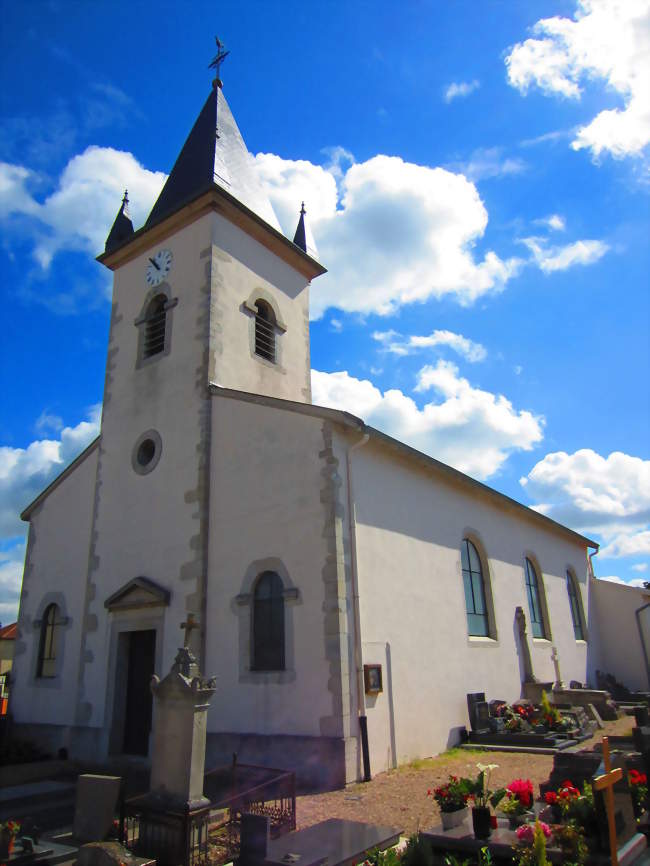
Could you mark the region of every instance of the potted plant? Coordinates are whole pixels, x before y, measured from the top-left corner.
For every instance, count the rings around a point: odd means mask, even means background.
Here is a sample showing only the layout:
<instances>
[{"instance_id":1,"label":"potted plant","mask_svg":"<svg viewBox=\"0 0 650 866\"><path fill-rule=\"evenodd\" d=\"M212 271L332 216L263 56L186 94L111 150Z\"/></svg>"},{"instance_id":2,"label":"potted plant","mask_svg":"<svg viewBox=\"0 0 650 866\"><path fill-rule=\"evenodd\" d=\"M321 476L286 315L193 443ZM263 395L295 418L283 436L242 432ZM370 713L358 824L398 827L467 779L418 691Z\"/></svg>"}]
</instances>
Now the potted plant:
<instances>
[{"instance_id":1,"label":"potted plant","mask_svg":"<svg viewBox=\"0 0 650 866\"><path fill-rule=\"evenodd\" d=\"M537 819L534 824L527 824L520 826L516 832L519 842L526 846L526 847L516 853L518 866L551 866L550 862L546 856L546 841L551 835L550 827Z\"/></svg>"},{"instance_id":2,"label":"potted plant","mask_svg":"<svg viewBox=\"0 0 650 866\"><path fill-rule=\"evenodd\" d=\"M533 801L533 787L532 782L528 779L515 779L509 784L505 790L505 795L499 805L499 809L508 817L511 829L514 829L528 819L533 817L530 811Z\"/></svg>"},{"instance_id":3,"label":"potted plant","mask_svg":"<svg viewBox=\"0 0 650 866\"><path fill-rule=\"evenodd\" d=\"M485 765L477 762L479 773L476 780L472 782L471 793L474 803L472 810L472 821L475 839L488 839L491 833L490 810L490 804L495 807L504 795L506 789L500 789L496 791L490 791L489 784L491 772L499 766L495 764Z\"/></svg>"},{"instance_id":4,"label":"potted plant","mask_svg":"<svg viewBox=\"0 0 650 866\"><path fill-rule=\"evenodd\" d=\"M21 825L15 820L10 819L0 823L0 861L8 860L13 849L16 836L19 834Z\"/></svg>"},{"instance_id":5,"label":"potted plant","mask_svg":"<svg viewBox=\"0 0 650 866\"><path fill-rule=\"evenodd\" d=\"M440 808L443 829L448 830L460 825L468 815L467 803L472 792L472 784L471 780L450 774L448 782L434 789L429 789L426 795L433 798Z\"/></svg>"},{"instance_id":6,"label":"potted plant","mask_svg":"<svg viewBox=\"0 0 650 866\"><path fill-rule=\"evenodd\" d=\"M575 823L571 822L570 824L561 824L552 828L552 833L554 842L562 851L564 866L583 866L587 861L589 852L588 847L585 841L583 831Z\"/></svg>"},{"instance_id":7,"label":"potted plant","mask_svg":"<svg viewBox=\"0 0 650 866\"><path fill-rule=\"evenodd\" d=\"M635 769L630 769L628 776L628 781L632 797L635 817L639 818L645 810L648 791L646 774L640 772Z\"/></svg>"}]
</instances>

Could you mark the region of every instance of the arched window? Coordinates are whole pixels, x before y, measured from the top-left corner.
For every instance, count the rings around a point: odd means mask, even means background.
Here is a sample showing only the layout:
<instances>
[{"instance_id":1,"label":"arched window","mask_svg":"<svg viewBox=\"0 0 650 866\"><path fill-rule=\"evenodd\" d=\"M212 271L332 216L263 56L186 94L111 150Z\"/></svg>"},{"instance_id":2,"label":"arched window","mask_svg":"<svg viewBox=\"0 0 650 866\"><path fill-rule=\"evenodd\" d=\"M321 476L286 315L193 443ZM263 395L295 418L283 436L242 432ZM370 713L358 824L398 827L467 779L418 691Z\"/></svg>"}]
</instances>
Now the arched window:
<instances>
[{"instance_id":1,"label":"arched window","mask_svg":"<svg viewBox=\"0 0 650 866\"><path fill-rule=\"evenodd\" d=\"M252 669L259 671L271 671L284 670L285 666L284 601L282 580L276 572L266 570L258 578L255 586L253 606L253 658Z\"/></svg>"},{"instance_id":2,"label":"arched window","mask_svg":"<svg viewBox=\"0 0 650 866\"><path fill-rule=\"evenodd\" d=\"M489 627L483 573L479 555L473 543L467 539L463 539L461 550L461 560L466 606L466 611L469 634L475 636L489 636Z\"/></svg>"},{"instance_id":3,"label":"arched window","mask_svg":"<svg viewBox=\"0 0 650 866\"><path fill-rule=\"evenodd\" d=\"M255 303L256 312L255 315L255 354L271 362L275 362L276 358L276 319L272 308L267 302L258 299Z\"/></svg>"},{"instance_id":4,"label":"arched window","mask_svg":"<svg viewBox=\"0 0 650 866\"><path fill-rule=\"evenodd\" d=\"M166 324L166 311L167 297L163 294L158 294L151 300L146 309L144 325L144 341L142 351L142 358L148 358L163 352L165 348Z\"/></svg>"},{"instance_id":5,"label":"arched window","mask_svg":"<svg viewBox=\"0 0 650 866\"><path fill-rule=\"evenodd\" d=\"M37 673L38 678L50 678L56 676L56 662L59 645L61 627L63 623L59 614L59 607L52 602L45 610L41 626Z\"/></svg>"},{"instance_id":6,"label":"arched window","mask_svg":"<svg viewBox=\"0 0 650 866\"><path fill-rule=\"evenodd\" d=\"M576 640L584 640L582 606L580 602L579 593L574 577L569 570L566 574L567 589L575 637Z\"/></svg>"},{"instance_id":7,"label":"arched window","mask_svg":"<svg viewBox=\"0 0 650 866\"><path fill-rule=\"evenodd\" d=\"M525 578L531 621L531 626L533 637L542 638L546 636L537 574L534 565L527 557L525 560Z\"/></svg>"}]
</instances>

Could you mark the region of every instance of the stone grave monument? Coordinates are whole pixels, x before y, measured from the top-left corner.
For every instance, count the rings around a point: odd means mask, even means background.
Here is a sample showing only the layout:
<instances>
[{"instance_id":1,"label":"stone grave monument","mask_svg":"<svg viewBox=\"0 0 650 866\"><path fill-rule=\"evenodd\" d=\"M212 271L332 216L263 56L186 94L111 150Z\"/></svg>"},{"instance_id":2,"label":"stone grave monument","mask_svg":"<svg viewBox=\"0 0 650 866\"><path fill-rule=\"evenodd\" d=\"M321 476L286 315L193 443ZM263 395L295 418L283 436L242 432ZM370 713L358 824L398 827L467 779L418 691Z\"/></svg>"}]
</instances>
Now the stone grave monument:
<instances>
[{"instance_id":1,"label":"stone grave monument","mask_svg":"<svg viewBox=\"0 0 650 866\"><path fill-rule=\"evenodd\" d=\"M152 678L151 687L154 697L154 713L152 763L150 789L148 794L125 801L125 812L138 820L137 852L155 859L160 866L192 863L207 852L207 837L210 802L203 793L207 718L207 711L216 687L216 678L202 678L196 659L189 648L189 632L198 626L191 615L182 626L186 632L184 646L180 648L170 671L164 679Z\"/></svg>"}]
</instances>

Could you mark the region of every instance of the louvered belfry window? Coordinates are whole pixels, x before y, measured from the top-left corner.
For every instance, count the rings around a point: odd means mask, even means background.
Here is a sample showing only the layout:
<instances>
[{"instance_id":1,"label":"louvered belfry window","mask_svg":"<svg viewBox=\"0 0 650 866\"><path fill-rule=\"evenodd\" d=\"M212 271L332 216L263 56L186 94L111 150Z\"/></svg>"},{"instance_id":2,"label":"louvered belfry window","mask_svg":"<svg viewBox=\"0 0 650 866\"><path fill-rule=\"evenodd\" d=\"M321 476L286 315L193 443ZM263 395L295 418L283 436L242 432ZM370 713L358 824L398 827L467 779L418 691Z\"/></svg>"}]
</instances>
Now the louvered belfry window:
<instances>
[{"instance_id":1,"label":"louvered belfry window","mask_svg":"<svg viewBox=\"0 0 650 866\"><path fill-rule=\"evenodd\" d=\"M144 358L148 358L164 351L165 346L166 324L166 307L167 299L165 295L161 294L154 297L148 305L145 317L145 329L143 355Z\"/></svg>"},{"instance_id":2,"label":"louvered belfry window","mask_svg":"<svg viewBox=\"0 0 650 866\"><path fill-rule=\"evenodd\" d=\"M255 354L271 362L276 362L276 323L275 316L272 309L269 304L259 299L255 304L256 309L255 320Z\"/></svg>"}]
</instances>

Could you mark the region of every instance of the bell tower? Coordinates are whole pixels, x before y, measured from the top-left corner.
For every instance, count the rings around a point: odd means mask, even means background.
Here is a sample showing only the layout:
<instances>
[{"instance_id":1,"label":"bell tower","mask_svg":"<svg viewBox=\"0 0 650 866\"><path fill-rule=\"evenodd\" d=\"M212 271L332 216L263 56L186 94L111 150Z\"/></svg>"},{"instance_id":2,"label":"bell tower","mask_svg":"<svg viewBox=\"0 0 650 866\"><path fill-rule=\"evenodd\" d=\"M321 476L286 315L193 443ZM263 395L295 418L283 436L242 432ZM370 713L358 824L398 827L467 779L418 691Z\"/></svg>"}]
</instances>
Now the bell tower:
<instances>
[{"instance_id":1,"label":"bell tower","mask_svg":"<svg viewBox=\"0 0 650 866\"><path fill-rule=\"evenodd\" d=\"M143 227L135 230L129 215L126 194L99 260L115 274L80 665L76 724L101 726L105 713L112 717L110 742L119 752L119 719L110 704L119 705L113 660L107 676L100 663L106 641L119 647L123 630L156 631L156 671L170 667L176 643L162 640L163 629L174 633L190 611L201 625L192 635L190 647L204 666L211 444L213 424L218 424L211 386L310 403L309 282L326 270L306 252L300 231L292 242L281 231L273 209L255 174L255 167L224 96L218 76ZM107 598L136 578L145 578L169 593L166 609L147 608L143 615L117 613L105 607Z\"/></svg>"}]
</instances>

